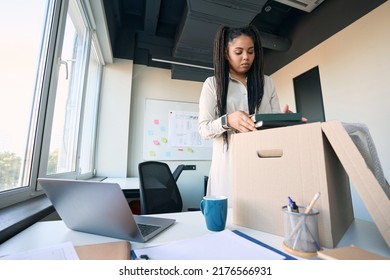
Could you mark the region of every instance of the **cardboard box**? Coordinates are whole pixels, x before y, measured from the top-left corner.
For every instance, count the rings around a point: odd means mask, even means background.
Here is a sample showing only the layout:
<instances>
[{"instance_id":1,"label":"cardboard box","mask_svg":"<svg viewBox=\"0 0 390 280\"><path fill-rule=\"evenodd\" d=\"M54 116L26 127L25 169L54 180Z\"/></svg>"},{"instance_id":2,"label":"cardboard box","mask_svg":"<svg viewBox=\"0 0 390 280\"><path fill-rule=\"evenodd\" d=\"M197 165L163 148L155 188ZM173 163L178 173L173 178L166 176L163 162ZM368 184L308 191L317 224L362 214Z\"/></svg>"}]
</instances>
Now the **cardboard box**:
<instances>
[{"instance_id":1,"label":"cardboard box","mask_svg":"<svg viewBox=\"0 0 390 280\"><path fill-rule=\"evenodd\" d=\"M281 207L288 203L287 197L291 196L299 205L307 206L317 192L321 192L321 196L315 205L319 212L319 233L320 245L327 248L335 247L349 227L354 218L349 179L351 179L358 193L361 197L386 242L390 247L390 214L390 201L365 163L360 153L339 121L333 121L322 123L310 123L301 125L265 130L249 133L237 134L233 136L232 145L233 183L233 220L235 224L282 236L284 233Z\"/></svg>"}]
</instances>

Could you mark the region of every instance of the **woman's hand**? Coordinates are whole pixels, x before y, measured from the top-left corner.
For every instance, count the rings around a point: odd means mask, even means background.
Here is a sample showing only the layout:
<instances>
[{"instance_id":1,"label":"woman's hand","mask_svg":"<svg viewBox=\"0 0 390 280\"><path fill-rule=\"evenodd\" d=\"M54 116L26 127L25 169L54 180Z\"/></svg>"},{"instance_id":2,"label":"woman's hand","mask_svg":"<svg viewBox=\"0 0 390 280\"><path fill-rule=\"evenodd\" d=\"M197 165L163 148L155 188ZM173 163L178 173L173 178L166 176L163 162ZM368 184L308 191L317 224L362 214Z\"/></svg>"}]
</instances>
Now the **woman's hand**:
<instances>
[{"instance_id":1,"label":"woman's hand","mask_svg":"<svg viewBox=\"0 0 390 280\"><path fill-rule=\"evenodd\" d=\"M290 109L289 111L289 106L290 105L286 104L283 109L283 111L282 109L283 113L293 113Z\"/></svg>"},{"instance_id":2,"label":"woman's hand","mask_svg":"<svg viewBox=\"0 0 390 280\"><path fill-rule=\"evenodd\" d=\"M227 123L229 127L231 127L240 132L244 132L255 131L257 130L254 122L251 118L250 115L245 112L241 111L237 111L233 113L229 113L227 116Z\"/></svg>"},{"instance_id":3,"label":"woman's hand","mask_svg":"<svg viewBox=\"0 0 390 280\"><path fill-rule=\"evenodd\" d=\"M290 109L289 111L289 106L286 104L283 109L283 113L293 113ZM301 119L302 122L307 122L307 118L303 117Z\"/></svg>"}]
</instances>

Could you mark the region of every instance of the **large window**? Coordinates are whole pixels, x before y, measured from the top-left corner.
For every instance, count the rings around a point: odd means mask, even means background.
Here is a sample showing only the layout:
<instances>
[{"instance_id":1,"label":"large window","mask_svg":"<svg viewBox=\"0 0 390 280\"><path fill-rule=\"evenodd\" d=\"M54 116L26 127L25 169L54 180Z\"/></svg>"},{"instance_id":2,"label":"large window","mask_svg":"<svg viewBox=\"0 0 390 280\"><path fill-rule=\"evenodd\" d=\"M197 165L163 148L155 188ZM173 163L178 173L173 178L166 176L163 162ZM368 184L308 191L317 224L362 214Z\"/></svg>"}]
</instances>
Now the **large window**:
<instances>
[{"instance_id":1,"label":"large window","mask_svg":"<svg viewBox=\"0 0 390 280\"><path fill-rule=\"evenodd\" d=\"M0 10L0 29L2 61L0 80L0 102L1 106L0 115L1 122L0 133L0 190L3 191L28 186L30 177L30 171L32 163L33 143L30 141L35 132L41 87L43 82L42 76L45 70L49 39L54 7L47 0L23 1L5 1Z\"/></svg>"},{"instance_id":2,"label":"large window","mask_svg":"<svg viewBox=\"0 0 390 280\"><path fill-rule=\"evenodd\" d=\"M53 82L58 85L50 90L54 93L51 96L53 100L55 95L54 112L52 122L50 138L50 146L46 169L44 170L47 175L76 172L77 147L79 130L81 105L85 73L86 57L87 51L90 46L90 41L88 35L88 31L82 17L74 6L71 1L67 14L61 54L58 58L59 73Z\"/></svg>"},{"instance_id":3,"label":"large window","mask_svg":"<svg viewBox=\"0 0 390 280\"><path fill-rule=\"evenodd\" d=\"M0 11L0 27L2 62L0 81L0 123L0 208L28 198L39 192L36 185L36 178L51 176L67 178L87 178L93 176L94 162L95 134L101 75L103 61L91 22L91 13L86 11L90 1L78 0L63 1L59 0L14 0L4 2Z\"/></svg>"}]
</instances>

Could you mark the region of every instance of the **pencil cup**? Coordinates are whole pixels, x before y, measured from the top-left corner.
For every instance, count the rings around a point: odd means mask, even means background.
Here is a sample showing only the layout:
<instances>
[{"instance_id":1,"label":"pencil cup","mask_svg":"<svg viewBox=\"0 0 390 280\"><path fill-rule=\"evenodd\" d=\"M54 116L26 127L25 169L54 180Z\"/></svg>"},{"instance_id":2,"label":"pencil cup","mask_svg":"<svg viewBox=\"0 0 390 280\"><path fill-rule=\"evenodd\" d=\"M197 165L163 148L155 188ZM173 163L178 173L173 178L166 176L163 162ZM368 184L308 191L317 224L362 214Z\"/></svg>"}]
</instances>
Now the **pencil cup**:
<instances>
[{"instance_id":1,"label":"pencil cup","mask_svg":"<svg viewBox=\"0 0 390 280\"><path fill-rule=\"evenodd\" d=\"M215 231L221 231L225 229L226 222L227 216L227 197L223 196L204 196L200 203L200 209L202 213L205 218L206 225L208 230Z\"/></svg>"},{"instance_id":2,"label":"pencil cup","mask_svg":"<svg viewBox=\"0 0 390 280\"><path fill-rule=\"evenodd\" d=\"M315 209L308 213L305 213L305 207L298 207L299 212L293 212L288 210L287 206L283 206L282 208L284 223L284 238L283 247L287 252L300 257L308 258L316 256L316 252L320 250L319 242L318 227L318 218L319 212Z\"/></svg>"}]
</instances>

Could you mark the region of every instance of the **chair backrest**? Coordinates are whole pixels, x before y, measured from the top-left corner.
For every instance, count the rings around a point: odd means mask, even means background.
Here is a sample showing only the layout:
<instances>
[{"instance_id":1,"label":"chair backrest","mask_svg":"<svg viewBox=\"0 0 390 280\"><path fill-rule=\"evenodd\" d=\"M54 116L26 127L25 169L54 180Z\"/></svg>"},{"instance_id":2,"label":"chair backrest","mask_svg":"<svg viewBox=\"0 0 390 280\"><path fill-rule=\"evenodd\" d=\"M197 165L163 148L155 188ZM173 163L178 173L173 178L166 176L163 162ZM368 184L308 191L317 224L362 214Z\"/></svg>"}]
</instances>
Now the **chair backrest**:
<instances>
[{"instance_id":1,"label":"chair backrest","mask_svg":"<svg viewBox=\"0 0 390 280\"><path fill-rule=\"evenodd\" d=\"M138 167L140 182L140 192L141 214L153 214L166 213L181 212L183 205L182 199L177 184L169 167L166 163L155 161L147 161L139 163Z\"/></svg>"}]
</instances>

